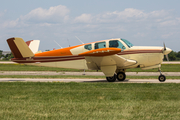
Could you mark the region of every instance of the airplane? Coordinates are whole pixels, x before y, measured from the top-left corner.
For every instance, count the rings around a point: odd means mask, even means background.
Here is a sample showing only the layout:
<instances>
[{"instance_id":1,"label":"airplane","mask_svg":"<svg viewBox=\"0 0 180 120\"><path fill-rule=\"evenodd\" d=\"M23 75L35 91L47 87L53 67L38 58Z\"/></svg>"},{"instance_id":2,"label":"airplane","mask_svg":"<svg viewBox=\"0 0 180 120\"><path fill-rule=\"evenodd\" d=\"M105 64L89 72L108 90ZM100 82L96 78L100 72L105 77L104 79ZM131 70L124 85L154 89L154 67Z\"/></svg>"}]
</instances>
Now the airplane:
<instances>
[{"instance_id":1,"label":"airplane","mask_svg":"<svg viewBox=\"0 0 180 120\"><path fill-rule=\"evenodd\" d=\"M88 70L86 69L96 70L100 70L105 74L107 82L124 81L126 78L126 73L125 75L127 69L136 68L140 68L143 70L150 69L159 68L160 75L158 79L160 82L164 82L167 78L161 72L161 64L163 61L164 55L168 55L172 50L164 45L163 47L145 46L135 46L127 40L120 38L116 38L98 41L69 47L44 52L38 51L40 40L32 40L25 42L22 38L14 37L6 40L10 48L14 58L10 59L14 62L22 64L31 65L51 67L66 68L81 69Z\"/></svg>"}]
</instances>

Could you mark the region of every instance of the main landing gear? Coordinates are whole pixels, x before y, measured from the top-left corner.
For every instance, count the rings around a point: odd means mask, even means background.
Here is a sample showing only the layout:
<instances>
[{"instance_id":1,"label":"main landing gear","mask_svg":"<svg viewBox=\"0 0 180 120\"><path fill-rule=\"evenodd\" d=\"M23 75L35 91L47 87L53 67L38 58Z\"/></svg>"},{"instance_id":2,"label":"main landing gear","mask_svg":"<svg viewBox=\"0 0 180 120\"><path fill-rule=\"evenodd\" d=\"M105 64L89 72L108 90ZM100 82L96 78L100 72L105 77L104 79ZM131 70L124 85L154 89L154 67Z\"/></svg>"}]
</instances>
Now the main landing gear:
<instances>
[{"instance_id":1,"label":"main landing gear","mask_svg":"<svg viewBox=\"0 0 180 120\"><path fill-rule=\"evenodd\" d=\"M116 74L113 75L115 76L110 77L106 77L107 81L110 82L115 82L116 80Z\"/></svg>"},{"instance_id":2,"label":"main landing gear","mask_svg":"<svg viewBox=\"0 0 180 120\"><path fill-rule=\"evenodd\" d=\"M124 81L126 78L126 74L123 72L118 72L117 75L117 80L120 81Z\"/></svg>"},{"instance_id":3,"label":"main landing gear","mask_svg":"<svg viewBox=\"0 0 180 120\"><path fill-rule=\"evenodd\" d=\"M110 82L115 82L117 78L118 81L124 81L126 78L126 74L123 72L118 72L117 75L115 73L114 76L110 77L106 77L107 81Z\"/></svg>"}]
</instances>

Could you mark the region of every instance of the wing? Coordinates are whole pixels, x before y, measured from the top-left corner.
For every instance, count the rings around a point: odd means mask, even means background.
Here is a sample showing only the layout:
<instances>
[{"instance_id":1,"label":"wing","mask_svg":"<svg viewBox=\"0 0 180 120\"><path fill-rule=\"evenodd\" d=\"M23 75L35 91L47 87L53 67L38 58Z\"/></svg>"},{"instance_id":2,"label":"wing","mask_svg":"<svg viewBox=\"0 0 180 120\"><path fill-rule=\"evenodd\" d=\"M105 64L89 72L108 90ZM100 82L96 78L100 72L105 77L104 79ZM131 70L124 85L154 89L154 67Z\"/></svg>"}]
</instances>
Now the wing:
<instances>
[{"instance_id":1,"label":"wing","mask_svg":"<svg viewBox=\"0 0 180 120\"><path fill-rule=\"evenodd\" d=\"M117 68L122 67L120 68L133 65L137 63L137 61L127 59L122 57L118 55L112 55L110 56L95 57L93 56L86 56L85 58L87 62L87 65L89 69L100 70L102 70L103 74L104 73L106 77L110 77L113 76Z\"/></svg>"}]
</instances>

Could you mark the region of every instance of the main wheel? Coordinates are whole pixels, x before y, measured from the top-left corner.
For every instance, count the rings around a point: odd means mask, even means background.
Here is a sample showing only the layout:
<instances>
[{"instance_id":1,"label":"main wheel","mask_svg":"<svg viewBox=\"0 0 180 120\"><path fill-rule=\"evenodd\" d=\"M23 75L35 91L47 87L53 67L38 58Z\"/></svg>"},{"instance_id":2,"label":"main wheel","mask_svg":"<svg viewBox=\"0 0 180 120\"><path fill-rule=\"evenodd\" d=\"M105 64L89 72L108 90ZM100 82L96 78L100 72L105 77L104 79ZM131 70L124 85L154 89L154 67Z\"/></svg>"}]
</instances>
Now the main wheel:
<instances>
[{"instance_id":1,"label":"main wheel","mask_svg":"<svg viewBox=\"0 0 180 120\"><path fill-rule=\"evenodd\" d=\"M126 78L126 74L123 72L119 72L117 75L118 82L119 81L124 81Z\"/></svg>"},{"instance_id":2,"label":"main wheel","mask_svg":"<svg viewBox=\"0 0 180 120\"><path fill-rule=\"evenodd\" d=\"M163 82L167 79L166 78L164 75L160 75L159 77L159 81L162 82Z\"/></svg>"},{"instance_id":3,"label":"main wheel","mask_svg":"<svg viewBox=\"0 0 180 120\"><path fill-rule=\"evenodd\" d=\"M107 81L110 82L115 82L116 80L116 74L113 75L115 76L110 77L106 77Z\"/></svg>"}]
</instances>

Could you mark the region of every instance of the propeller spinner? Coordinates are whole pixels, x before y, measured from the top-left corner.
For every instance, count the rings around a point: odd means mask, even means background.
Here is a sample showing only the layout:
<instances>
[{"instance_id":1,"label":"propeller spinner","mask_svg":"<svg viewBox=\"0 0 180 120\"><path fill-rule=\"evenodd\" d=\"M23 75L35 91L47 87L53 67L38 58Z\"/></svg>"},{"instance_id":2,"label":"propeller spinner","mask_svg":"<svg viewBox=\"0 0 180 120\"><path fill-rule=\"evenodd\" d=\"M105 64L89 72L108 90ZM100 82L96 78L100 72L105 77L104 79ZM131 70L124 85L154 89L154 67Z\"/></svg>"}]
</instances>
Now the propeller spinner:
<instances>
[{"instance_id":1,"label":"propeller spinner","mask_svg":"<svg viewBox=\"0 0 180 120\"><path fill-rule=\"evenodd\" d=\"M166 54L166 58L168 62L169 60L168 54L172 51L170 48L166 48L165 43L163 43L164 47L163 52L165 56Z\"/></svg>"}]
</instances>

